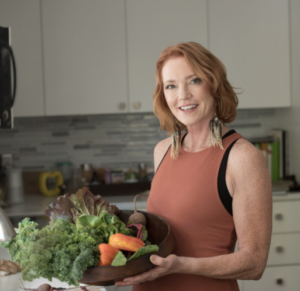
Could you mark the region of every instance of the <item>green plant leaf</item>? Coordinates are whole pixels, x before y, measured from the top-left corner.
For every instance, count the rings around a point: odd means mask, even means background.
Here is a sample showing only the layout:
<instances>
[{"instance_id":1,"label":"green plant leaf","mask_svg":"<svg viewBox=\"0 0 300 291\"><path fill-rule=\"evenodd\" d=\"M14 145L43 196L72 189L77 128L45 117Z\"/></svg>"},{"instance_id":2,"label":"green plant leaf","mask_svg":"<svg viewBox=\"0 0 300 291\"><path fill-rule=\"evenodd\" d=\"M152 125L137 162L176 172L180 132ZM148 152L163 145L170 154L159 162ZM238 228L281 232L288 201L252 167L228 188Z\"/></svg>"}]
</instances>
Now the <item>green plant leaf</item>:
<instances>
[{"instance_id":1,"label":"green plant leaf","mask_svg":"<svg viewBox=\"0 0 300 291\"><path fill-rule=\"evenodd\" d=\"M123 253L120 250L115 257L112 263L111 262L111 266L122 266L126 264L127 260Z\"/></svg>"},{"instance_id":2,"label":"green plant leaf","mask_svg":"<svg viewBox=\"0 0 300 291\"><path fill-rule=\"evenodd\" d=\"M159 251L159 247L156 245L149 245L141 248L131 256L128 260L129 261L133 259L137 258L151 252L155 252Z\"/></svg>"}]
</instances>

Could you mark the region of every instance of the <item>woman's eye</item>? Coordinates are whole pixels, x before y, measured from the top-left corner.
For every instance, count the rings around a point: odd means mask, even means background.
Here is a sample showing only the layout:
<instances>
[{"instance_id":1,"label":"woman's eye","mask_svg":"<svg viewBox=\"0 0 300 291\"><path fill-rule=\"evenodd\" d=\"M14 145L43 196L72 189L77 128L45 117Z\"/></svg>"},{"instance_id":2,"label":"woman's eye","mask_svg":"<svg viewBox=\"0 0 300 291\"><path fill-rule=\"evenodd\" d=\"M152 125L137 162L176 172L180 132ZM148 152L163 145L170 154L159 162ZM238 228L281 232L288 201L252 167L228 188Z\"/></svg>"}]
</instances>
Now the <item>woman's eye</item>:
<instances>
[{"instance_id":1,"label":"woman's eye","mask_svg":"<svg viewBox=\"0 0 300 291\"><path fill-rule=\"evenodd\" d=\"M196 78L192 80L191 83L193 84L197 84L201 83L201 79L200 78Z\"/></svg>"},{"instance_id":2,"label":"woman's eye","mask_svg":"<svg viewBox=\"0 0 300 291\"><path fill-rule=\"evenodd\" d=\"M176 87L173 85L168 85L164 88L167 89L172 89Z\"/></svg>"}]
</instances>

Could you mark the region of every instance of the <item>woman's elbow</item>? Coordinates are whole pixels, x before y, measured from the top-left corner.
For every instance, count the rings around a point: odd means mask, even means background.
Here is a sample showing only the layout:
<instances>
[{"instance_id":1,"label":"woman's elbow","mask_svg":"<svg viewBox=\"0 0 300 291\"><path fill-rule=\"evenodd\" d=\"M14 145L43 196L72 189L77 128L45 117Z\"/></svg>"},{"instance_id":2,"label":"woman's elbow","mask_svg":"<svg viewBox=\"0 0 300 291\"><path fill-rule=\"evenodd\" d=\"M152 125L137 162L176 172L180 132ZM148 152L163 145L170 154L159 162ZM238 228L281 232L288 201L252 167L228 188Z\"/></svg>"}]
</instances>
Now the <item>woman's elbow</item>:
<instances>
[{"instance_id":1,"label":"woman's elbow","mask_svg":"<svg viewBox=\"0 0 300 291\"><path fill-rule=\"evenodd\" d=\"M261 279L265 270L266 265L264 264L265 265L259 264L257 264L254 269L252 273L251 280L255 280L256 281Z\"/></svg>"}]
</instances>

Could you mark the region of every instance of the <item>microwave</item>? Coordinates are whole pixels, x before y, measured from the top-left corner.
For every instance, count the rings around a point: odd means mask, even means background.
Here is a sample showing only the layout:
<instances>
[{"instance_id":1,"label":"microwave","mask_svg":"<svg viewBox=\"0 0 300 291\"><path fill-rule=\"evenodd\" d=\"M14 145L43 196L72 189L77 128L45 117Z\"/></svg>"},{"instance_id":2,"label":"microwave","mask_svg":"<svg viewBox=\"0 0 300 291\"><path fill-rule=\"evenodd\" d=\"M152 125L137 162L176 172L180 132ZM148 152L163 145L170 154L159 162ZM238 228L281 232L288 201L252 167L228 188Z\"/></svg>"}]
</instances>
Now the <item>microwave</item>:
<instances>
[{"instance_id":1,"label":"microwave","mask_svg":"<svg viewBox=\"0 0 300 291\"><path fill-rule=\"evenodd\" d=\"M13 106L15 101L16 91L16 68L15 61L12 49L10 45L10 36L11 36L9 27L0 27L0 128L5 129L13 129Z\"/></svg>"}]
</instances>

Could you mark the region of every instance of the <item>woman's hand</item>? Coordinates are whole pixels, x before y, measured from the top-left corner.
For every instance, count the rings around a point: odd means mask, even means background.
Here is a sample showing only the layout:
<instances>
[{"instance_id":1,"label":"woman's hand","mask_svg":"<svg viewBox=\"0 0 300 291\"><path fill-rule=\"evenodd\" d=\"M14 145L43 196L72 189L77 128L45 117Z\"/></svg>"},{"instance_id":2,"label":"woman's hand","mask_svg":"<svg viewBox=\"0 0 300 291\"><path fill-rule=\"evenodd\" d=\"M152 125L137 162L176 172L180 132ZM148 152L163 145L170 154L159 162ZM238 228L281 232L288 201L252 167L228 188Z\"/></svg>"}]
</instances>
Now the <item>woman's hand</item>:
<instances>
[{"instance_id":1,"label":"woman's hand","mask_svg":"<svg viewBox=\"0 0 300 291\"><path fill-rule=\"evenodd\" d=\"M115 285L119 287L122 286L134 285L147 281L151 281L162 276L169 274L178 272L179 263L178 262L179 260L177 256L173 254L172 254L165 258L160 257L156 255L151 255L150 260L156 267L148 271L138 275L126 278L122 281L116 282Z\"/></svg>"}]
</instances>

